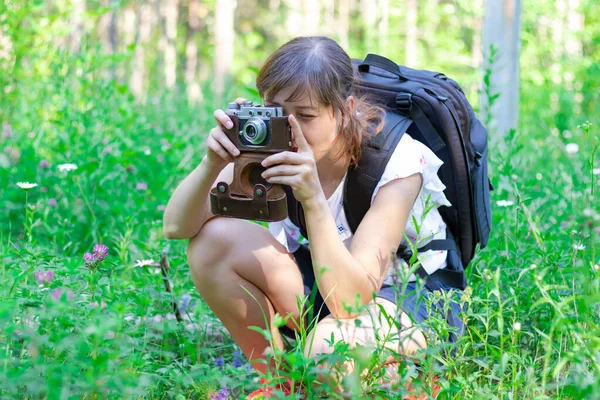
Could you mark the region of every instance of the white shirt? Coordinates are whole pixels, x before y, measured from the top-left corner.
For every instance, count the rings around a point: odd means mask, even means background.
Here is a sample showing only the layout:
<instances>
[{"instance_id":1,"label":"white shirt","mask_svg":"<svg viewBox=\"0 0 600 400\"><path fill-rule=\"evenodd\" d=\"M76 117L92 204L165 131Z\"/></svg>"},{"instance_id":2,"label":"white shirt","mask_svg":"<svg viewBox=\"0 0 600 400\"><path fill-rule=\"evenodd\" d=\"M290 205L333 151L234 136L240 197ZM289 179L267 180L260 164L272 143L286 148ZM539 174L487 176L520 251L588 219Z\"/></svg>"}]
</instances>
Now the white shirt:
<instances>
[{"instance_id":1,"label":"white shirt","mask_svg":"<svg viewBox=\"0 0 600 400\"><path fill-rule=\"evenodd\" d=\"M421 190L409 215L408 221L404 231L409 240L421 247L433 240L446 238L446 225L439 212L438 207L451 205L444 194L445 186L438 177L437 172L443 163L428 147L405 133L398 144L386 166L385 170L372 195L371 205L380 188L386 184L396 179L407 177L416 173L421 173L423 177L423 184ZM347 174L327 201L341 238L347 249L350 246L353 236L348 224L343 206L343 189ZM289 252L297 251L301 243L308 243L307 239L301 238L300 230L287 218L282 221L268 223L269 229L276 239L286 247ZM446 267L447 251L430 250L418 253L418 258L426 272L430 274L439 269ZM395 269L408 269L407 263L400 258L396 265L392 264L384 280L384 284L393 285L392 275ZM427 197L433 206L427 214L423 215L427 202ZM420 226L420 230L418 234L414 223L415 219ZM415 281L415 276L411 275L408 281ZM400 243L406 245L406 238Z\"/></svg>"}]
</instances>

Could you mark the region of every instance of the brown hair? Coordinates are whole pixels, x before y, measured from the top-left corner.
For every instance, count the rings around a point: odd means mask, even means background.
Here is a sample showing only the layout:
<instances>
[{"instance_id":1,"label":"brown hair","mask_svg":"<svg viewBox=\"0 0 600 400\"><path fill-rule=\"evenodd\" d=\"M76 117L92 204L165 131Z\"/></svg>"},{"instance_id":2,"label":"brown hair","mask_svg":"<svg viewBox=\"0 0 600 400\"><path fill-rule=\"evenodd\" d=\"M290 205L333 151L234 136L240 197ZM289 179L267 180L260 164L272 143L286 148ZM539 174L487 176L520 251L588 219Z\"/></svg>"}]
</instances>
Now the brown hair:
<instances>
[{"instance_id":1,"label":"brown hair","mask_svg":"<svg viewBox=\"0 0 600 400\"><path fill-rule=\"evenodd\" d=\"M360 158L362 141L364 136L377 134L382 129L384 110L370 103L354 88L355 73L350 57L334 40L321 36L311 36L307 37L298 37L286 43L269 56L260 70L256 82L259 93L262 98L275 96L281 89L293 87L292 95L285 101L297 101L308 95L312 101L313 95L321 105L330 106L341 113L341 121L337 139L342 141L339 153L334 157L338 161L343 154L350 154L350 164L355 165ZM349 111L345 101L351 94L355 99L354 113Z\"/></svg>"}]
</instances>

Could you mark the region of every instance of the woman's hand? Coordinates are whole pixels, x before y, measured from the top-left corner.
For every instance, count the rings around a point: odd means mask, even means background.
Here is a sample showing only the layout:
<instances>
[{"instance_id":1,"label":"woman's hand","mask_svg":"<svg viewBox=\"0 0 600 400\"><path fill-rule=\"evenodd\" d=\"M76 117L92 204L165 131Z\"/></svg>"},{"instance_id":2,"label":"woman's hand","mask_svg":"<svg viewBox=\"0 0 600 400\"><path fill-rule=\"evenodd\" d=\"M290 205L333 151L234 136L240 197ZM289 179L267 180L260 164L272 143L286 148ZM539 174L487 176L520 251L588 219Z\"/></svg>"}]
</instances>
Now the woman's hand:
<instances>
[{"instance_id":1,"label":"woman's hand","mask_svg":"<svg viewBox=\"0 0 600 400\"><path fill-rule=\"evenodd\" d=\"M207 161L216 168L221 170L228 164L234 161L234 157L238 156L240 152L224 133L223 129L232 127L233 123L227 114L221 109L214 110L214 117L217 123L217 124L210 132L206 141L207 153ZM234 101L239 105L245 103L247 100L243 98L238 98Z\"/></svg>"},{"instance_id":2,"label":"woman's hand","mask_svg":"<svg viewBox=\"0 0 600 400\"><path fill-rule=\"evenodd\" d=\"M262 173L262 177L268 182L274 184L281 184L288 185L293 189L294 197L305 206L324 199L324 194L321 187L317 171L316 164L313 153L303 134L299 124L294 116L290 115L288 118L292 129L293 138L294 142L297 147L297 152L287 151L278 153L265 158L261 164L267 169Z\"/></svg>"}]
</instances>

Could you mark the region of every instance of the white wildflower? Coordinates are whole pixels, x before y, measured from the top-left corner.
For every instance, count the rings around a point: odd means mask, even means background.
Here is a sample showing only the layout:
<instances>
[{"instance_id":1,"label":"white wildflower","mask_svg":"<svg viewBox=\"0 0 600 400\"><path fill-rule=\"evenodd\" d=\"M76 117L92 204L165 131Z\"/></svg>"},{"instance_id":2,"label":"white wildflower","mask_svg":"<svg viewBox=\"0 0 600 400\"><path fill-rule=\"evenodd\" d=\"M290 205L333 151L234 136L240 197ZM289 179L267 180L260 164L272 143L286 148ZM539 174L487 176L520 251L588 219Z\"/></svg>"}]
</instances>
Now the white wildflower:
<instances>
[{"instance_id":1,"label":"white wildflower","mask_svg":"<svg viewBox=\"0 0 600 400\"><path fill-rule=\"evenodd\" d=\"M594 168L592 171L593 175L600 175L600 168Z\"/></svg>"},{"instance_id":2,"label":"white wildflower","mask_svg":"<svg viewBox=\"0 0 600 400\"><path fill-rule=\"evenodd\" d=\"M492 275L490 271L487 268L483 270L483 275L485 279L490 280L492 279Z\"/></svg>"},{"instance_id":3,"label":"white wildflower","mask_svg":"<svg viewBox=\"0 0 600 400\"><path fill-rule=\"evenodd\" d=\"M592 268L594 272L598 272L598 271L600 268L600 266L598 264L594 264L592 267Z\"/></svg>"},{"instance_id":4,"label":"white wildflower","mask_svg":"<svg viewBox=\"0 0 600 400\"><path fill-rule=\"evenodd\" d=\"M77 165L71 163L67 163L65 164L61 164L56 167L61 171L70 171L75 170L78 168Z\"/></svg>"},{"instance_id":5,"label":"white wildflower","mask_svg":"<svg viewBox=\"0 0 600 400\"><path fill-rule=\"evenodd\" d=\"M574 143L568 143L565 148L566 152L570 154L574 154L578 152L579 151L579 147L578 144Z\"/></svg>"},{"instance_id":6,"label":"white wildflower","mask_svg":"<svg viewBox=\"0 0 600 400\"><path fill-rule=\"evenodd\" d=\"M39 185L36 183L22 182L18 182L17 185L18 186L22 189L24 190L28 190L37 186Z\"/></svg>"},{"instance_id":7,"label":"white wildflower","mask_svg":"<svg viewBox=\"0 0 600 400\"><path fill-rule=\"evenodd\" d=\"M514 205L514 202L509 200L499 200L495 203L500 207L506 207Z\"/></svg>"},{"instance_id":8,"label":"white wildflower","mask_svg":"<svg viewBox=\"0 0 600 400\"><path fill-rule=\"evenodd\" d=\"M543 175L541 173L537 173L536 175L536 179L538 180L542 180L543 179Z\"/></svg>"},{"instance_id":9,"label":"white wildflower","mask_svg":"<svg viewBox=\"0 0 600 400\"><path fill-rule=\"evenodd\" d=\"M519 322L515 322L513 325L513 330L516 331L520 331L521 329L521 323Z\"/></svg>"},{"instance_id":10,"label":"white wildflower","mask_svg":"<svg viewBox=\"0 0 600 400\"><path fill-rule=\"evenodd\" d=\"M576 250L580 251L585 250L585 246L583 244L577 243L578 244L573 244L573 248Z\"/></svg>"},{"instance_id":11,"label":"white wildflower","mask_svg":"<svg viewBox=\"0 0 600 400\"><path fill-rule=\"evenodd\" d=\"M136 264L134 265L137 267L142 267L154 264L155 262L155 261L151 259L146 259L148 260L137 260Z\"/></svg>"},{"instance_id":12,"label":"white wildflower","mask_svg":"<svg viewBox=\"0 0 600 400\"><path fill-rule=\"evenodd\" d=\"M530 265L530 269L534 269L537 268L537 265L533 263Z\"/></svg>"}]
</instances>

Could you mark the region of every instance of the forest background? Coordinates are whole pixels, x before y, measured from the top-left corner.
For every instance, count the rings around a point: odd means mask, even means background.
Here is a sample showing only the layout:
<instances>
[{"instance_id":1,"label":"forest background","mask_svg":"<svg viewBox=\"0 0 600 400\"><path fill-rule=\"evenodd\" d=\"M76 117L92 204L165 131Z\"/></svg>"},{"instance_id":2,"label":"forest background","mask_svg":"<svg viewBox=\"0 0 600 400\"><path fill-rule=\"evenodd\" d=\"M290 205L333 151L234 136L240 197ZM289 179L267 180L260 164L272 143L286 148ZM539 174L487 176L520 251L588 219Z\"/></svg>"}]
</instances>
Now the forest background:
<instances>
[{"instance_id":1,"label":"forest background","mask_svg":"<svg viewBox=\"0 0 600 400\"><path fill-rule=\"evenodd\" d=\"M76 0L70 1L0 0L0 207L0 295L0 327L0 395L9 398L127 397L174 398L229 396L235 398L257 386L254 374L245 369L236 348L192 287L186 264L184 242L167 242L162 232L162 210L177 183L202 160L204 138L213 124L212 111L241 95L259 101L253 82L264 58L287 40L299 35L322 34L336 39L356 59L375 52L411 67L440 71L457 80L478 112L481 99L503 94L485 92L486 62L483 41L484 0L369 1L365 0L170 0L160 1ZM445 393L470 398L600 398L599 285L597 245L600 234L597 193L598 165L598 108L600 93L600 3L594 0L525 1L521 12L518 128L510 132L489 131L494 230L488 247L480 252L467 271L472 291L468 333L460 345L459 356L443 364ZM158 267L163 251L169 256L172 294L166 290ZM91 262L83 257L96 243L109 246L106 256ZM178 322L172 312L173 301L182 310L184 322ZM22 190L16 183L28 181L39 186Z\"/></svg>"}]
</instances>

